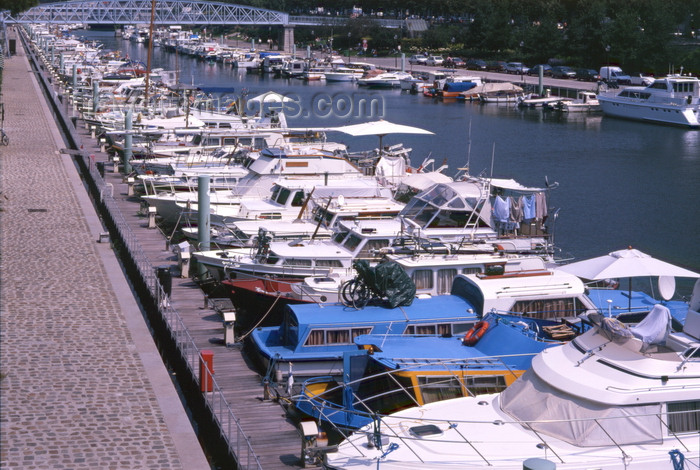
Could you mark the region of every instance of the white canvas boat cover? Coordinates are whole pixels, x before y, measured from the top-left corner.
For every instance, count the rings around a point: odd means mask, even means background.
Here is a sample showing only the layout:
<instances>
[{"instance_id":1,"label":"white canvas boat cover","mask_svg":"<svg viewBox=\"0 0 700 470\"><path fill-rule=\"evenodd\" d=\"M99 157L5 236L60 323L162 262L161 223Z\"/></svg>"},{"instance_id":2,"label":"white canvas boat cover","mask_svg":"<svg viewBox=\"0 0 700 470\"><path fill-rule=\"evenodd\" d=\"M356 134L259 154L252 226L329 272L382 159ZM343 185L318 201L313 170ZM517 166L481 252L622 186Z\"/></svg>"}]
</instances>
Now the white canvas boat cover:
<instances>
[{"instance_id":1,"label":"white canvas boat cover","mask_svg":"<svg viewBox=\"0 0 700 470\"><path fill-rule=\"evenodd\" d=\"M584 447L662 443L662 426L658 416L662 411L660 404L654 404L635 406L610 406L581 397L571 395L554 388L539 378L531 368L500 395L500 408L515 419L519 420L524 427L580 447Z\"/></svg>"},{"instance_id":2,"label":"white canvas boat cover","mask_svg":"<svg viewBox=\"0 0 700 470\"><path fill-rule=\"evenodd\" d=\"M671 330L671 317L670 310L666 307L657 303L643 320L637 325L630 329L633 335L645 343L645 345L664 344Z\"/></svg>"},{"instance_id":3,"label":"white canvas boat cover","mask_svg":"<svg viewBox=\"0 0 700 470\"><path fill-rule=\"evenodd\" d=\"M545 188L527 187L522 185L513 179L502 179L492 178L488 181L490 181L491 185L500 188L508 190L523 192L539 192L547 190Z\"/></svg>"}]
</instances>

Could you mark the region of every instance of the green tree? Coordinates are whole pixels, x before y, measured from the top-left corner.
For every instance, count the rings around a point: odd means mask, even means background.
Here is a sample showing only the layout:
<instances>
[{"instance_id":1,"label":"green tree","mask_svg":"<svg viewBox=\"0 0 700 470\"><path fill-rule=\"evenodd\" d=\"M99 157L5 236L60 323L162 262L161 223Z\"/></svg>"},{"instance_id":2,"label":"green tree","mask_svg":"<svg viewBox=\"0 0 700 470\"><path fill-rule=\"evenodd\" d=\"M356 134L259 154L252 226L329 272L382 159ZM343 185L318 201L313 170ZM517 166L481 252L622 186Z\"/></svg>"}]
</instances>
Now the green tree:
<instances>
[{"instance_id":1,"label":"green tree","mask_svg":"<svg viewBox=\"0 0 700 470\"><path fill-rule=\"evenodd\" d=\"M38 5L38 0L0 0L0 11L5 10L10 10L11 14L14 16L29 9L34 6Z\"/></svg>"}]
</instances>

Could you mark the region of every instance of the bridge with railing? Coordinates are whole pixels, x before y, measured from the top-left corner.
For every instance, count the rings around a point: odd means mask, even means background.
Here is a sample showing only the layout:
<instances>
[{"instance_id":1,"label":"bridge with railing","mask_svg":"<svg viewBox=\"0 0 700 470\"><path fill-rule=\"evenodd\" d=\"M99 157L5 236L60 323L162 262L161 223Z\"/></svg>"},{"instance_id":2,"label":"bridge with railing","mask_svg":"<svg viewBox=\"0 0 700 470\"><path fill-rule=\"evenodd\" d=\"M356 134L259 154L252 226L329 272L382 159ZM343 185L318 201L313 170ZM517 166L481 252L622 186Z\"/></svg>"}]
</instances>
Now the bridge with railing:
<instances>
[{"instance_id":1,"label":"bridge with railing","mask_svg":"<svg viewBox=\"0 0 700 470\"><path fill-rule=\"evenodd\" d=\"M21 24L34 23L57 24L116 25L150 24L152 20L154 25L188 25L195 26L226 25L276 26L282 28L281 45L284 50L290 49L294 41L294 26L342 26L347 24L349 17L327 16L292 16L282 12L248 6L217 2L182 0L79 0L44 4L32 8L13 17L7 12L0 12L0 22L8 24L17 23ZM406 24L404 20L382 19L373 19L385 28L404 28Z\"/></svg>"}]
</instances>

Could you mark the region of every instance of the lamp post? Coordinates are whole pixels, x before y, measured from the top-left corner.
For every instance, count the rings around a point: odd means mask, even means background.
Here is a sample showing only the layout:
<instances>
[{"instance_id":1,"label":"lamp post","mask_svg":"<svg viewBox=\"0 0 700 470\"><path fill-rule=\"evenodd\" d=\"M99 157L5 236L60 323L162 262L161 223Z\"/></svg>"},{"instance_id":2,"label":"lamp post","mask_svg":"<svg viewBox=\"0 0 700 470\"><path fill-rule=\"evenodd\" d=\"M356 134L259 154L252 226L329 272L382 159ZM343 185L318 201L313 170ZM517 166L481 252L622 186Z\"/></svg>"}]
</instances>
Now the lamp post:
<instances>
[{"instance_id":1,"label":"lamp post","mask_svg":"<svg viewBox=\"0 0 700 470\"><path fill-rule=\"evenodd\" d=\"M394 52L395 60L395 69L397 66L397 58L398 56L396 50L398 35L395 34L394 36L395 48Z\"/></svg>"}]
</instances>

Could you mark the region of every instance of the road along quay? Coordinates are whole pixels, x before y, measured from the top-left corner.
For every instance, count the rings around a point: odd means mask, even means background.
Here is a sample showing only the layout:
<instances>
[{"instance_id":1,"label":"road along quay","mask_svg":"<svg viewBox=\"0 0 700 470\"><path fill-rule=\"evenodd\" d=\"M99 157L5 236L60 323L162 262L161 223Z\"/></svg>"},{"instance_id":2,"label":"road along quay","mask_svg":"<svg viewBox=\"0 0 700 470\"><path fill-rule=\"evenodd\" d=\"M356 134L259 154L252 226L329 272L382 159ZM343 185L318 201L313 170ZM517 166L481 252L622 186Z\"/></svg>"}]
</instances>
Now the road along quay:
<instances>
[{"instance_id":1,"label":"road along quay","mask_svg":"<svg viewBox=\"0 0 700 470\"><path fill-rule=\"evenodd\" d=\"M87 453L85 467L126 468L240 468L286 469L303 467L301 455L302 438L296 425L283 406L263 387L260 375L248 366L242 348L225 346L221 306L207 298L198 285L183 272L182 260L170 248L167 236L154 228L136 197L132 196L127 179L118 171L122 168L105 153L72 104L68 85L60 80L46 54L22 29L15 32L25 43L22 53L6 62L6 81L9 77L7 65L26 54L25 63L17 68L18 80L28 82L27 75L37 78L33 93L40 102L38 90L43 87L47 101L35 105L52 111L58 125L50 158L80 171L71 187L50 174L51 188L37 188L46 182L35 174L43 163L29 161L24 171L3 172L3 194L16 198L7 188L14 183L32 192L39 190L48 192L44 206L60 203L61 211L48 211L41 246L49 248L37 257L39 240L21 256L12 251L8 238L27 248L25 232L37 229L34 223L11 235L6 227L0 233L3 251L3 278L15 277L6 267L6 260L12 260L19 272L22 264L35 264L37 273L24 273L23 289L3 290L3 297L21 297L15 307L3 300L3 323L19 337L38 324L61 358L76 354L87 362L72 366L86 376L79 383L92 383L86 392L69 387L77 400L106 388L100 379L91 376L97 369L115 383L108 396L123 397L134 409L143 404L158 405L161 416L151 420L163 426L162 438L179 434L184 423L178 422L171 429L169 421L178 413L185 414L181 403L163 403L158 394L148 392L148 383L136 387L145 396L135 397L132 383L122 383L115 367L123 355L108 348L120 345L133 355L145 340L131 332L121 339L107 320L120 325L119 315L104 309L103 302L87 297L87 293L103 296L110 289L83 268L83 263L99 270L108 278L121 277L125 287L111 299L131 315L146 319L159 353L158 364L166 374L161 357L174 377L196 429L184 442L197 449L172 449L173 464L159 461L151 465L118 460L122 454L138 454L139 449L131 449L124 443L126 431L105 432L122 442L103 458L116 460L114 466L96 458L88 435L82 445L76 441L66 452ZM74 343L63 341L63 335L47 335L42 313L33 304L36 299L25 291L30 284L44 284L48 312L60 301L68 302L67 287L56 285L56 278L64 277L75 291L70 314L63 313L57 321L74 316L79 304L85 309L80 326L72 325L68 332L77 336ZM150 437L154 426L138 422L143 412L139 409L132 418L127 412L93 413L105 419L128 422L149 434L131 433L141 445L150 446L142 458L161 458L171 448ZM54 233L73 218L78 227L66 226L65 238L72 241L82 235L80 249L112 253L113 264L103 268ZM21 353L12 361L3 353L3 391L25 381ZM30 117L10 127L11 149L21 145L36 145L28 130L38 119ZM10 439L3 431L3 463L16 463L34 446ZM53 184L73 189L69 198L93 203L96 213L68 207L54 197ZM10 401L3 392L3 430L7 421L15 429L23 425L19 416L5 414L20 398ZM23 305L32 324L12 326L9 312L19 311ZM27 218L26 213L10 211L11 204L3 203L2 221ZM125 367L141 378L149 375L151 363L139 369L131 364ZM48 453L43 465L32 467L21 464L20 468L58 468ZM75 405L75 415L93 416L92 407ZM199 442L204 446L210 463L189 461L202 453ZM17 88L16 100L25 108L28 93ZM64 387L71 381L57 374L53 382ZM14 347L5 340L9 330L3 329L3 352ZM105 356L106 363L98 367L92 355ZM56 416L41 418L49 429ZM93 345L85 350L85 346L75 349L78 341ZM7 166L7 149L3 149L3 166ZM17 161L27 150L19 146ZM68 462L63 468L82 468ZM30 385L21 387L26 398ZM36 380L52 381L46 374ZM48 257L54 265L45 264ZM131 324L126 317L121 323Z\"/></svg>"}]
</instances>

